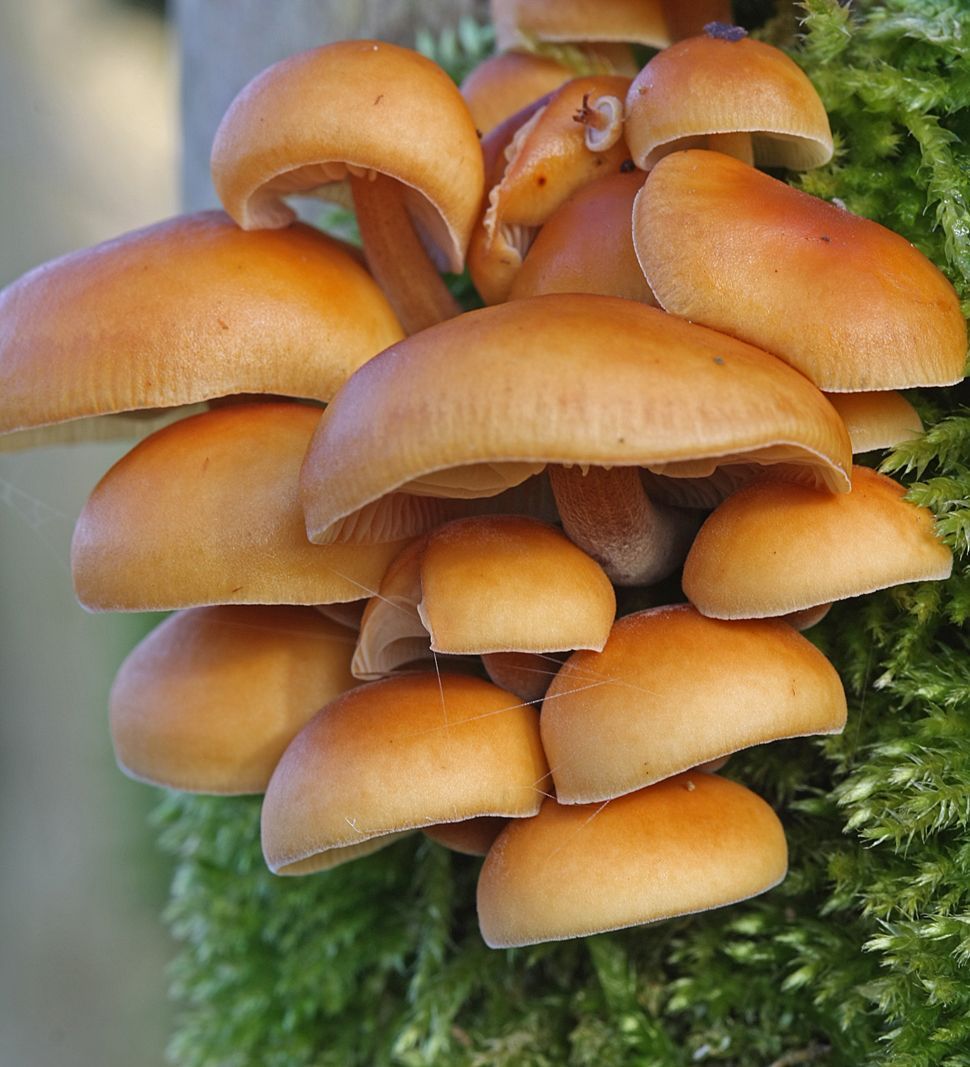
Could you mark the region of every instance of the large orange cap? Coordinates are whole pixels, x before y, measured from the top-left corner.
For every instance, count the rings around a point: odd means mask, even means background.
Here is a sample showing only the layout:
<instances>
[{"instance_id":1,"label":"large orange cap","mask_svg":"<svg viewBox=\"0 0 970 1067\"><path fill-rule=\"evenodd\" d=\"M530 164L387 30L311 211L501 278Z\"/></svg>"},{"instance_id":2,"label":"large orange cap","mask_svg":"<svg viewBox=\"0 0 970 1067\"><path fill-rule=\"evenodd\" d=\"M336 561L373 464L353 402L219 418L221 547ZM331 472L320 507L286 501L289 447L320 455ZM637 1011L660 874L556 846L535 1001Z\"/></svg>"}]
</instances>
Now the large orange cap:
<instances>
[{"instance_id":1,"label":"large orange cap","mask_svg":"<svg viewBox=\"0 0 970 1067\"><path fill-rule=\"evenodd\" d=\"M337 537L346 520L398 489L405 501L414 480L424 481L422 492L434 492L431 480L445 476L455 486L484 466L523 467L531 474L542 463L676 467L685 462L705 467L740 461L778 463L831 490L848 489L849 443L845 428L830 405L806 379L763 351L632 301L602 296L571 294L530 298L468 313L391 347L356 373L324 413L304 463L301 482L308 529L313 540ZM445 486L437 495L452 495L455 490Z\"/></svg>"},{"instance_id":2,"label":"large orange cap","mask_svg":"<svg viewBox=\"0 0 970 1067\"><path fill-rule=\"evenodd\" d=\"M966 325L955 290L938 269L908 242L886 228L791 187L719 152L687 151L667 156L652 170L634 205L634 241L642 269L659 303L669 312L747 340L788 361L827 392L854 392L952 384L963 378L967 347Z\"/></svg>"},{"instance_id":3,"label":"large orange cap","mask_svg":"<svg viewBox=\"0 0 970 1067\"><path fill-rule=\"evenodd\" d=\"M904 500L905 487L867 468L853 467L852 492L836 496L773 481L754 483L733 494L712 513L700 530L684 565L683 590L703 614L719 618L753 618L780 615L907 582L948 578L952 569L952 553L935 537L933 513Z\"/></svg>"},{"instance_id":4,"label":"large orange cap","mask_svg":"<svg viewBox=\"0 0 970 1067\"><path fill-rule=\"evenodd\" d=\"M412 190L409 206L421 229L451 269L459 272L483 191L483 164L475 125L456 85L436 64L414 51L387 42L356 40L332 43L288 58L262 72L242 90L228 109L217 131L212 152L212 173L216 190L227 211L244 229L285 226L295 217L281 199L288 194L307 194L353 174L365 177L371 172L387 175Z\"/></svg>"},{"instance_id":5,"label":"large orange cap","mask_svg":"<svg viewBox=\"0 0 970 1067\"><path fill-rule=\"evenodd\" d=\"M490 947L504 948L583 936L648 923L735 903L770 889L784 878L787 867L787 849L782 825L769 805L745 787L712 774L691 772L599 805L562 805L547 799L537 817L511 821L486 856L478 884L478 915L483 938Z\"/></svg>"},{"instance_id":6,"label":"large orange cap","mask_svg":"<svg viewBox=\"0 0 970 1067\"><path fill-rule=\"evenodd\" d=\"M234 393L268 393L327 401L355 368L404 335L389 305L367 272L337 242L302 224L281 233L243 233L221 213L211 212L175 218L48 263L27 274L0 294L0 433L103 414L182 405Z\"/></svg>"},{"instance_id":7,"label":"large orange cap","mask_svg":"<svg viewBox=\"0 0 970 1067\"><path fill-rule=\"evenodd\" d=\"M433 672L406 675L357 687L329 704L299 733L284 754L267 788L262 817L263 851L270 869L279 874L311 873L327 862L327 853L424 826L485 816L525 817L538 811L548 770L540 745L537 710L520 703L513 695L479 679Z\"/></svg>"},{"instance_id":8,"label":"large orange cap","mask_svg":"<svg viewBox=\"0 0 970 1067\"><path fill-rule=\"evenodd\" d=\"M217 794L262 793L286 746L319 708L355 683L349 670L355 635L307 607L218 606L175 613L154 630L128 655L113 684L110 701L111 734L119 766L132 777L174 789Z\"/></svg>"},{"instance_id":9,"label":"large orange cap","mask_svg":"<svg viewBox=\"0 0 970 1067\"><path fill-rule=\"evenodd\" d=\"M402 542L364 546L314 546L307 541L297 492L299 467L320 414L316 409L296 404L266 403L231 406L182 420L146 438L109 470L89 498L77 522L72 543L72 566L77 597L88 610L166 610L210 604L313 604L360 599L373 593Z\"/></svg>"},{"instance_id":10,"label":"large orange cap","mask_svg":"<svg viewBox=\"0 0 970 1067\"><path fill-rule=\"evenodd\" d=\"M825 107L808 77L784 52L770 45L742 36L738 40L710 34L686 39L656 54L632 82L626 100L626 137L637 166L648 171L660 158L678 149L716 146L706 144L706 138L746 134L755 164L805 169L829 162L834 149Z\"/></svg>"},{"instance_id":11,"label":"large orange cap","mask_svg":"<svg viewBox=\"0 0 970 1067\"><path fill-rule=\"evenodd\" d=\"M651 609L618 619L602 652L576 652L565 662L548 690L542 707L541 732L559 802L568 804L587 803L621 795L747 747L784 738L841 732L846 720L846 700L838 674L819 651L786 623L773 620L724 621L706 618L689 604Z\"/></svg>"}]
</instances>

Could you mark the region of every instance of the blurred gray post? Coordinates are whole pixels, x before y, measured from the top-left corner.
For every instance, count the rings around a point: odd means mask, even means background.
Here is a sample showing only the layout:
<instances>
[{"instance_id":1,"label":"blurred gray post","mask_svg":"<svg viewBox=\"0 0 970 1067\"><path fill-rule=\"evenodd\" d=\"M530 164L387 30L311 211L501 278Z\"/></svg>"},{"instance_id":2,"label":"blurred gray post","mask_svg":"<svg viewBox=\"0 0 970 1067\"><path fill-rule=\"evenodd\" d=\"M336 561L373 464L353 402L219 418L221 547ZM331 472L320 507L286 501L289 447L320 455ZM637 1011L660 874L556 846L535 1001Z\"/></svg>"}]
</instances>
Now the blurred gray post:
<instances>
[{"instance_id":1,"label":"blurred gray post","mask_svg":"<svg viewBox=\"0 0 970 1067\"><path fill-rule=\"evenodd\" d=\"M256 73L285 56L337 39L376 37L407 45L413 44L416 28L425 27L436 31L469 15L485 22L488 16L486 0L285 0L281 4L265 0L175 0L174 11L177 25L181 67L181 111L183 127L182 200L185 211L216 206L208 171L209 151L218 122L234 96Z\"/></svg>"}]
</instances>

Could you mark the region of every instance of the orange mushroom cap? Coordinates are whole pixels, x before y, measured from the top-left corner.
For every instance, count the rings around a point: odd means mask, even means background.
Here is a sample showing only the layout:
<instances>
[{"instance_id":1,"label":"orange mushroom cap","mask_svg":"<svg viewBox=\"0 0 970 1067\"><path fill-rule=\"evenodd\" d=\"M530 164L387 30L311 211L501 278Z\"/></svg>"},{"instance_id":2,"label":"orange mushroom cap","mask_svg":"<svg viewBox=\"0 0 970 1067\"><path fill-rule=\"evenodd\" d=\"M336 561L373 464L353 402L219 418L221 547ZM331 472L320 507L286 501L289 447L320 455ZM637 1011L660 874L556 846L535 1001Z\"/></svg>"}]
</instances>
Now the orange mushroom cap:
<instances>
[{"instance_id":1,"label":"orange mushroom cap","mask_svg":"<svg viewBox=\"0 0 970 1067\"><path fill-rule=\"evenodd\" d=\"M458 822L483 815L521 817L537 812L548 771L539 740L537 711L489 683L460 675L421 673L370 683L345 693L321 710L295 738L281 759L267 789L262 816L263 851L270 868L277 874L310 873L328 863L327 852L368 844L374 839L444 822Z\"/></svg>"},{"instance_id":2,"label":"orange mushroom cap","mask_svg":"<svg viewBox=\"0 0 970 1067\"><path fill-rule=\"evenodd\" d=\"M497 44L500 50L529 47L535 43L607 41L636 43L662 48L671 42L660 0L516 0L490 0L491 14L495 28Z\"/></svg>"},{"instance_id":3,"label":"orange mushroom cap","mask_svg":"<svg viewBox=\"0 0 970 1067\"><path fill-rule=\"evenodd\" d=\"M637 166L649 171L662 157L678 149L708 147L705 140L712 135L749 134L755 164L805 169L822 165L832 158L833 146L827 114L818 93L804 72L782 50L743 35L739 36L708 34L683 40L656 54L633 80L626 99L626 137Z\"/></svg>"},{"instance_id":4,"label":"orange mushroom cap","mask_svg":"<svg viewBox=\"0 0 970 1067\"><path fill-rule=\"evenodd\" d=\"M529 249L513 282L509 296L512 300L549 293L582 292L616 296L656 305L639 265L632 241L632 204L644 181L643 172L631 171L606 175L579 189L548 218Z\"/></svg>"},{"instance_id":5,"label":"orange mushroom cap","mask_svg":"<svg viewBox=\"0 0 970 1067\"><path fill-rule=\"evenodd\" d=\"M513 820L496 840L483 865L478 886L478 915L483 938L490 947L503 948L589 935L657 921L735 903L770 889L784 878L787 867L787 848L781 824L771 807L745 787L711 774L690 772L599 805L561 805L548 799L536 817Z\"/></svg>"},{"instance_id":6,"label":"orange mushroom cap","mask_svg":"<svg viewBox=\"0 0 970 1067\"><path fill-rule=\"evenodd\" d=\"M952 553L935 535L933 513L904 500L905 488L889 478L864 467L853 467L852 492L837 496L770 480L755 483L739 490L713 511L700 530L686 560L683 575L684 592L703 614L718 618L755 618L780 615L911 581L947 579L952 571Z\"/></svg>"},{"instance_id":7,"label":"orange mushroom cap","mask_svg":"<svg viewBox=\"0 0 970 1067\"><path fill-rule=\"evenodd\" d=\"M175 218L48 263L29 273L0 293L0 433L110 413L184 405L235 393L267 393L327 401L356 367L404 335L389 305L369 275L339 243L302 224L281 233L244 233L220 212L209 212Z\"/></svg>"},{"instance_id":8,"label":"orange mushroom cap","mask_svg":"<svg viewBox=\"0 0 970 1067\"><path fill-rule=\"evenodd\" d=\"M651 172L634 206L634 241L643 272L660 305L670 312L756 344L792 364L826 392L854 392L952 384L963 378L967 347L967 328L955 290L941 272L906 240L882 226L791 187L720 153L688 150L663 158Z\"/></svg>"},{"instance_id":9,"label":"orange mushroom cap","mask_svg":"<svg viewBox=\"0 0 970 1067\"><path fill-rule=\"evenodd\" d=\"M309 604L355 600L372 594L402 543L318 546L308 543L298 496L298 471L319 416L319 410L296 404L237 404L183 420L148 437L114 465L91 494L77 521L70 554L77 598L88 610L164 610L220 603Z\"/></svg>"},{"instance_id":10,"label":"orange mushroom cap","mask_svg":"<svg viewBox=\"0 0 970 1067\"><path fill-rule=\"evenodd\" d=\"M359 370L325 411L302 470L302 492L311 539L334 539L369 515L386 537L395 530L394 511L427 502L409 495L419 479L422 491L452 496L466 479L501 468L506 477L521 480L546 463L702 469L728 462L783 463L788 473L835 490L848 488L849 437L831 406L806 379L766 353L636 302L601 296L573 294L536 297L468 313L394 345ZM385 430L395 426L393 448Z\"/></svg>"},{"instance_id":11,"label":"orange mushroom cap","mask_svg":"<svg viewBox=\"0 0 970 1067\"><path fill-rule=\"evenodd\" d=\"M618 619L602 652L576 652L567 660L549 687L542 708L541 731L559 803L572 804L600 801L639 789L698 765L754 745L785 738L841 732L846 721L846 699L837 672L819 651L786 623L774 620L724 621L706 618L688 604L643 611Z\"/></svg>"},{"instance_id":12,"label":"orange mushroom cap","mask_svg":"<svg viewBox=\"0 0 970 1067\"><path fill-rule=\"evenodd\" d=\"M889 448L918 436L923 430L922 420L910 402L897 391L828 394L828 398L846 425L852 444L853 454Z\"/></svg>"},{"instance_id":13,"label":"orange mushroom cap","mask_svg":"<svg viewBox=\"0 0 970 1067\"><path fill-rule=\"evenodd\" d=\"M388 569L378 595L368 602L352 667L356 678L377 678L431 650L451 654L479 654L513 650L543 652L603 647L615 614L616 600L610 581L597 564L553 527L521 516L484 516L457 520L444 525L405 550Z\"/></svg>"},{"instance_id":14,"label":"orange mushroom cap","mask_svg":"<svg viewBox=\"0 0 970 1067\"><path fill-rule=\"evenodd\" d=\"M110 700L111 736L119 766L130 777L175 789L216 794L262 793L287 745L319 708L355 683L349 669L354 634L307 607L218 606L178 612L159 625L127 657L114 680Z\"/></svg>"},{"instance_id":15,"label":"orange mushroom cap","mask_svg":"<svg viewBox=\"0 0 970 1067\"><path fill-rule=\"evenodd\" d=\"M482 158L473 121L456 86L440 67L418 53L387 42L355 40L332 43L282 60L258 75L239 93L227 111L216 134L212 151L213 182L226 209L244 229L287 226L295 215L281 200L286 195L311 192L353 173L377 172L392 177L414 192L409 204L421 227L451 269L460 271L483 186Z\"/></svg>"},{"instance_id":16,"label":"orange mushroom cap","mask_svg":"<svg viewBox=\"0 0 970 1067\"><path fill-rule=\"evenodd\" d=\"M622 104L630 79L606 74L572 79L550 95L512 133L508 124L499 125L483 143L484 158L496 160L487 175L487 202L473 232L468 257L469 272L482 298L490 304L506 300L522 259L537 230L572 193L599 176L618 171L630 155L622 134ZM613 102L612 117L604 118L594 106L600 101ZM600 125L609 129L613 139L598 143ZM499 155L492 141L504 145Z\"/></svg>"}]
</instances>

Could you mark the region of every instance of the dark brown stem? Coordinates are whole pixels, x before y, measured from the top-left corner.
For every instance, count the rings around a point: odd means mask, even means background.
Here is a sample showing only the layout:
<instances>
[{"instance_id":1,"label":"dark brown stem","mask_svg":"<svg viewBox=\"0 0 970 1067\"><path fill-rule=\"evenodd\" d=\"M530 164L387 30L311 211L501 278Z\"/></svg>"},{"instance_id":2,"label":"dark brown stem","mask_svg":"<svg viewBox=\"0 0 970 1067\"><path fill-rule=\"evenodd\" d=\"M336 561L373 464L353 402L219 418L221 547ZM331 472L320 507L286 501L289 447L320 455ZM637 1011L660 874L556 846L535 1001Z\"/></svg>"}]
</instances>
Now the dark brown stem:
<instances>
[{"instance_id":1,"label":"dark brown stem","mask_svg":"<svg viewBox=\"0 0 970 1067\"><path fill-rule=\"evenodd\" d=\"M386 295L407 334L414 333L459 314L461 310L420 241L403 203L403 187L396 181L381 174L372 179L351 176L350 180L358 223L369 268Z\"/></svg>"},{"instance_id":2,"label":"dark brown stem","mask_svg":"<svg viewBox=\"0 0 970 1067\"><path fill-rule=\"evenodd\" d=\"M680 510L654 504L647 498L637 467L591 468L584 474L579 468L550 466L548 472L564 529L571 540L600 563L616 585L647 585L661 580L676 570L685 557L698 521Z\"/></svg>"}]
</instances>

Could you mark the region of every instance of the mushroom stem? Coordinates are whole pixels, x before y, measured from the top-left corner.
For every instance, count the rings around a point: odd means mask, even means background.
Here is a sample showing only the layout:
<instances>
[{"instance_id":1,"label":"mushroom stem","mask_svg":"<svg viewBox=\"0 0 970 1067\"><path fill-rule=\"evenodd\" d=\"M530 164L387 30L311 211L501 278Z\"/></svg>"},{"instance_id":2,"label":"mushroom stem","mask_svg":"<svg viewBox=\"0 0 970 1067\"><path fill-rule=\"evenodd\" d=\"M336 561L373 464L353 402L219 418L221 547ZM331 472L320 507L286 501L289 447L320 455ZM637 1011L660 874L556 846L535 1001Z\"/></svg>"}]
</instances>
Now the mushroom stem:
<instances>
[{"instance_id":1,"label":"mushroom stem","mask_svg":"<svg viewBox=\"0 0 970 1067\"><path fill-rule=\"evenodd\" d=\"M513 693L525 702L539 704L566 654L562 653L543 654L530 652L509 651L483 654L481 658L484 668L493 683Z\"/></svg>"},{"instance_id":2,"label":"mushroom stem","mask_svg":"<svg viewBox=\"0 0 970 1067\"><path fill-rule=\"evenodd\" d=\"M416 233L403 202L403 188L399 182L379 174L372 178L351 176L350 181L358 223L369 268L386 295L406 332L412 334L460 313L461 309L449 291Z\"/></svg>"},{"instance_id":3,"label":"mushroom stem","mask_svg":"<svg viewBox=\"0 0 970 1067\"><path fill-rule=\"evenodd\" d=\"M584 143L590 151L601 152L613 147L623 134L624 103L618 97L607 94L590 101L588 93L583 98L582 106L574 116L574 120L584 125Z\"/></svg>"},{"instance_id":4,"label":"mushroom stem","mask_svg":"<svg viewBox=\"0 0 970 1067\"><path fill-rule=\"evenodd\" d=\"M707 140L707 148L732 157L750 166L754 166L754 154L751 133L744 131L724 133L709 134Z\"/></svg>"},{"instance_id":5,"label":"mushroom stem","mask_svg":"<svg viewBox=\"0 0 970 1067\"><path fill-rule=\"evenodd\" d=\"M696 520L677 509L659 506L650 501L643 487L638 467L590 468L584 474L580 468L549 465L548 472L564 529L571 540L599 562L614 583L622 586L652 584L670 575L686 557L696 526Z\"/></svg>"},{"instance_id":6,"label":"mushroom stem","mask_svg":"<svg viewBox=\"0 0 970 1067\"><path fill-rule=\"evenodd\" d=\"M795 611L786 614L780 617L795 629L801 631L806 630L818 624L828 614L833 604L829 602Z\"/></svg>"}]
</instances>

